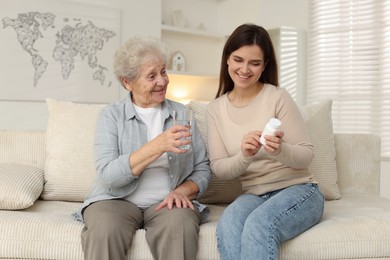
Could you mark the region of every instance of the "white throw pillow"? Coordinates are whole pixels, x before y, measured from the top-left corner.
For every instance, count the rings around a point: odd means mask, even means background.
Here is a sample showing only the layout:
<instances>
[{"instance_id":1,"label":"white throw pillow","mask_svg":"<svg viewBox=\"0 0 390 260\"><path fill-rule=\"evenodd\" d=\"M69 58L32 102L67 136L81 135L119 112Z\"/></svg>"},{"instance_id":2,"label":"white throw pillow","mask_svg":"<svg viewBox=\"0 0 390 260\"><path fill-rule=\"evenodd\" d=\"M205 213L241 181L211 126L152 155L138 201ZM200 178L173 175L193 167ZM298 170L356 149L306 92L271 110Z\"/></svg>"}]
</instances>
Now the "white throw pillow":
<instances>
[{"instance_id":1,"label":"white throw pillow","mask_svg":"<svg viewBox=\"0 0 390 260\"><path fill-rule=\"evenodd\" d=\"M46 101L49 113L46 135L46 141L45 184L42 196L43 199L48 200L83 201L85 196L89 190L96 175L93 148L94 137L97 117L104 105L79 104L51 99L47 97Z\"/></svg>"},{"instance_id":2,"label":"white throw pillow","mask_svg":"<svg viewBox=\"0 0 390 260\"><path fill-rule=\"evenodd\" d=\"M0 210L19 210L27 208L33 205L40 195L43 189L44 178L43 177L43 170L33 166L7 163L0 164Z\"/></svg>"}]
</instances>

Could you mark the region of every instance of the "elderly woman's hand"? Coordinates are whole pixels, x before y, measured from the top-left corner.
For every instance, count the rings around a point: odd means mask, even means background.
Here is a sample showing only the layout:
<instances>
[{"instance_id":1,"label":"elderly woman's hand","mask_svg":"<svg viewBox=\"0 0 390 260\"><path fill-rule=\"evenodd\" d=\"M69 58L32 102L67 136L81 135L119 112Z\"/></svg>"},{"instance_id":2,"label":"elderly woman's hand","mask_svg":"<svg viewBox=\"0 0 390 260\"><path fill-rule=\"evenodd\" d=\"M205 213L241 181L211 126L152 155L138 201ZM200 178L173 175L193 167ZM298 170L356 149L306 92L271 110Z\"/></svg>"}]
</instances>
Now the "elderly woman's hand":
<instances>
[{"instance_id":1,"label":"elderly woman's hand","mask_svg":"<svg viewBox=\"0 0 390 260\"><path fill-rule=\"evenodd\" d=\"M156 208L156 210L163 209L161 208L168 207L166 208L171 209L175 206L178 208L190 208L194 210L194 206L188 197L183 195L176 191L173 191L169 193L169 194Z\"/></svg>"},{"instance_id":2,"label":"elderly woman's hand","mask_svg":"<svg viewBox=\"0 0 390 260\"><path fill-rule=\"evenodd\" d=\"M153 140L152 141L156 147L162 151L162 153L167 152L172 152L180 154L188 152L186 151L188 150L178 148L181 146L185 145L192 144L192 140L184 140L183 138L191 137L192 135L188 126L180 125L175 125L168 129L158 136Z\"/></svg>"},{"instance_id":3,"label":"elderly woman's hand","mask_svg":"<svg viewBox=\"0 0 390 260\"><path fill-rule=\"evenodd\" d=\"M199 188L193 181L189 180L187 180L175 189L174 191L170 192L168 196L157 206L156 210L163 209L161 208L168 207L166 208L171 209L175 206L178 208L190 208L193 210L195 209L193 204L192 204L191 200L196 198L198 191L199 193Z\"/></svg>"},{"instance_id":4,"label":"elderly woman's hand","mask_svg":"<svg viewBox=\"0 0 390 260\"><path fill-rule=\"evenodd\" d=\"M188 126L179 125L175 125L168 129L149 142L138 150L132 153L129 158L130 162L130 166L132 170L132 174L135 176L139 176L148 165L160 157L163 153L168 152L173 152L178 154L182 154L187 152L188 150L177 148L180 146L191 144L192 140L181 140L179 139L192 136Z\"/></svg>"}]
</instances>

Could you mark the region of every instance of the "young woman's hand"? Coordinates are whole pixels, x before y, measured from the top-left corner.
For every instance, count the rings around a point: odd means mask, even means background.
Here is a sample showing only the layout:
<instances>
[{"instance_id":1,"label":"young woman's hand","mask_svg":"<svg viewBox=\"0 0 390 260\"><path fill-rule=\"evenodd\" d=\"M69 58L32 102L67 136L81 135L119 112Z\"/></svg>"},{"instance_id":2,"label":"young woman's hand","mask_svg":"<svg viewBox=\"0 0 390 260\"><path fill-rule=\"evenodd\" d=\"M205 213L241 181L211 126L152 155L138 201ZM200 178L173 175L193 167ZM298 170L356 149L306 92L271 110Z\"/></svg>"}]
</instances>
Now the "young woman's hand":
<instances>
[{"instance_id":1,"label":"young woman's hand","mask_svg":"<svg viewBox=\"0 0 390 260\"><path fill-rule=\"evenodd\" d=\"M241 145L241 149L244 156L252 156L256 154L259 150L261 146L259 139L261 135L261 131L252 131L248 133L243 137Z\"/></svg>"},{"instance_id":2,"label":"young woman's hand","mask_svg":"<svg viewBox=\"0 0 390 260\"><path fill-rule=\"evenodd\" d=\"M265 150L269 153L273 155L275 155L279 153L280 151L282 140L284 133L283 131L278 130L275 132L275 136L270 136L272 135L266 136L264 137L266 141L266 145L264 145Z\"/></svg>"}]
</instances>

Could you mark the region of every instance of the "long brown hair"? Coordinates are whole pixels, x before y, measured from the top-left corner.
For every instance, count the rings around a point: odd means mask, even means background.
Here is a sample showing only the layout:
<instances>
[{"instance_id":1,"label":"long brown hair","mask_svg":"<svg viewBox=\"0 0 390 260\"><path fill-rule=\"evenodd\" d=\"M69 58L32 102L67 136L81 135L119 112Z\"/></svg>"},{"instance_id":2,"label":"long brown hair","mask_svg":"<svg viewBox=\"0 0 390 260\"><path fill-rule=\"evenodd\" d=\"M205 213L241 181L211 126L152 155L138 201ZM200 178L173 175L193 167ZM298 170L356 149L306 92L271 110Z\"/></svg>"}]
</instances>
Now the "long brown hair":
<instances>
[{"instance_id":1,"label":"long brown hair","mask_svg":"<svg viewBox=\"0 0 390 260\"><path fill-rule=\"evenodd\" d=\"M263 27L253 24L246 23L236 28L226 41L222 55L218 90L216 96L216 98L230 91L234 88L234 84L228 72L227 60L233 52L243 46L250 45L258 45L263 52L266 65L265 69L259 79L259 82L271 84L275 86L279 86L278 79L278 71L274 48L270 37L267 31Z\"/></svg>"}]
</instances>

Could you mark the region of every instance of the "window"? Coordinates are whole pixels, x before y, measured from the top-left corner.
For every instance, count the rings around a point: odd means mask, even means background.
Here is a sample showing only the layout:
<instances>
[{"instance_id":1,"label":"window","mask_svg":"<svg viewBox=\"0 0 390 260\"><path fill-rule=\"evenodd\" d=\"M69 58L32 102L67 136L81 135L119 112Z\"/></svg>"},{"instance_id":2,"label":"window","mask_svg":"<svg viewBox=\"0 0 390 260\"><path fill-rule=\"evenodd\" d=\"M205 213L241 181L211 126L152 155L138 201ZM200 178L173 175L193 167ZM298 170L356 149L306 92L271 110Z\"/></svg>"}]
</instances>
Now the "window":
<instances>
[{"instance_id":1,"label":"window","mask_svg":"<svg viewBox=\"0 0 390 260\"><path fill-rule=\"evenodd\" d=\"M279 68L279 85L287 90L295 101L301 105L305 103L305 67L306 35L305 31L290 27L283 26L279 28L268 30L269 33L274 46Z\"/></svg>"},{"instance_id":2,"label":"window","mask_svg":"<svg viewBox=\"0 0 390 260\"><path fill-rule=\"evenodd\" d=\"M328 98L333 100L333 109L332 113L335 132L366 133L378 134L382 139L382 157L390 157L390 0L311 0L310 25L308 37L308 52L307 93L307 103L311 103L319 100Z\"/></svg>"}]
</instances>

